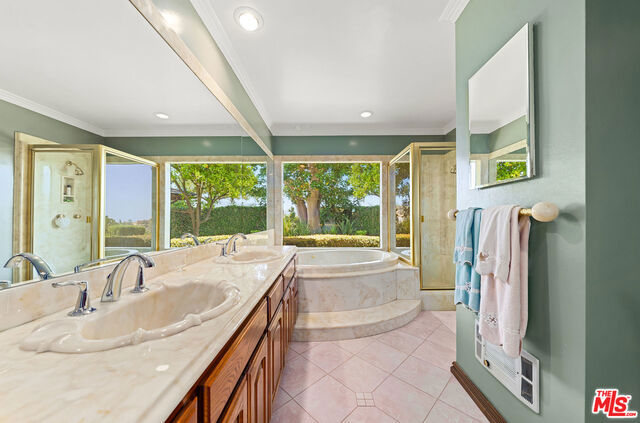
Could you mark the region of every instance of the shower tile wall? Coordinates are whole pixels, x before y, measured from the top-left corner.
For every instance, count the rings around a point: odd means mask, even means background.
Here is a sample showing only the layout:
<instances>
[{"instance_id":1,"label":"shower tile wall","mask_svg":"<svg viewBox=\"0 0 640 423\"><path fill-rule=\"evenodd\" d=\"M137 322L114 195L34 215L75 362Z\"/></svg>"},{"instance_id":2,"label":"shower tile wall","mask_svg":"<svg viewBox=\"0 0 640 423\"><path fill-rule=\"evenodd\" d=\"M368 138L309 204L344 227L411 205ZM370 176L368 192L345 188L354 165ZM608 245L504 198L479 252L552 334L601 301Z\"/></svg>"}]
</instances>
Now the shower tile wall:
<instances>
[{"instance_id":1,"label":"shower tile wall","mask_svg":"<svg viewBox=\"0 0 640 423\"><path fill-rule=\"evenodd\" d=\"M455 151L451 151L444 154L421 154L421 176L420 191L421 210L424 220L421 224L421 255L422 289L452 289L454 286L455 268L451 260L455 237L455 222L448 220L446 216L448 210L456 207L456 175L451 171L455 169Z\"/></svg>"},{"instance_id":2,"label":"shower tile wall","mask_svg":"<svg viewBox=\"0 0 640 423\"><path fill-rule=\"evenodd\" d=\"M91 152L36 152L34 161L33 186L32 250L50 264L56 273L73 271L73 266L91 260L91 223L87 223L87 216L91 216L92 192L92 179ZM73 195L67 201L63 201L64 177L73 179ZM63 214L68 220L68 226L57 226L54 221L57 214ZM75 167L64 165L70 159L84 171L84 175L75 175Z\"/></svg>"}]
</instances>

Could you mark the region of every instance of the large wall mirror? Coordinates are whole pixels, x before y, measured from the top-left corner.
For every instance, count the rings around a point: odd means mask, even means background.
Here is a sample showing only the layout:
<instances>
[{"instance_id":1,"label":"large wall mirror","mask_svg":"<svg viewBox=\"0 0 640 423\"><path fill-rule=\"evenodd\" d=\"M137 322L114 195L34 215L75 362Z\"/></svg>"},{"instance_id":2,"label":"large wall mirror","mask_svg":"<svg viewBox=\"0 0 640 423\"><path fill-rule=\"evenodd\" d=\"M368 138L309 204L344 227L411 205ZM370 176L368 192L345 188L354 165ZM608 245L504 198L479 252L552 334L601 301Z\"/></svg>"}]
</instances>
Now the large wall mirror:
<instances>
[{"instance_id":1,"label":"large wall mirror","mask_svg":"<svg viewBox=\"0 0 640 423\"><path fill-rule=\"evenodd\" d=\"M0 290L102 265L134 252L152 252L170 247L171 240L193 226L187 215L182 227L171 228L172 206L180 207L180 194L171 191L170 163L177 157L230 157L232 161L252 164L241 169L241 180L264 180L267 157L217 99L129 1L104 2L69 0L64 6L45 0L13 2L0 18L0 56L11 59L0 70L0 279ZM237 230L256 231L265 228L266 200L262 191L233 191L215 204L213 213L226 213L242 224L248 220L245 213L254 212L256 225ZM226 234L236 226L220 228L215 214L208 223L212 234ZM189 185L187 192L188 201L192 201L194 192ZM232 214L232 208L241 206L240 213ZM12 256L26 254L9 262Z\"/></svg>"},{"instance_id":2,"label":"large wall mirror","mask_svg":"<svg viewBox=\"0 0 640 423\"><path fill-rule=\"evenodd\" d=\"M483 188L505 183L529 179L535 175L535 146L533 118L534 112L532 67L532 29L528 23L469 79L468 87L469 91L470 171L470 188Z\"/></svg>"}]
</instances>

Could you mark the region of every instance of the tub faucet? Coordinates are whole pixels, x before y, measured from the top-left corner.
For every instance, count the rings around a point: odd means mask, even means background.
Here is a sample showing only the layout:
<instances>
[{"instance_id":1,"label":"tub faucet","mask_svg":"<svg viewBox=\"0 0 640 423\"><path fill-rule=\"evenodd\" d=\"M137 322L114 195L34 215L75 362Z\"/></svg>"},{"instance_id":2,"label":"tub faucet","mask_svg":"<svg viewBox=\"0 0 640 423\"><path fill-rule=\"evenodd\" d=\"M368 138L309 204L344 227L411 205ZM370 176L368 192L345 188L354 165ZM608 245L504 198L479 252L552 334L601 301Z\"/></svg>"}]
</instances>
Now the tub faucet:
<instances>
[{"instance_id":1,"label":"tub faucet","mask_svg":"<svg viewBox=\"0 0 640 423\"><path fill-rule=\"evenodd\" d=\"M13 256L5 263L4 268L17 267L23 260L27 260L31 263L41 279L43 280L52 278L54 275L53 271L49 265L40 257L35 254L26 252L24 253L20 253Z\"/></svg>"},{"instance_id":2,"label":"tub faucet","mask_svg":"<svg viewBox=\"0 0 640 423\"><path fill-rule=\"evenodd\" d=\"M201 244L197 237L194 235L190 233L184 233L181 237L181 239L191 238L195 244L195 246L197 246L201 245Z\"/></svg>"},{"instance_id":3,"label":"tub faucet","mask_svg":"<svg viewBox=\"0 0 640 423\"><path fill-rule=\"evenodd\" d=\"M8 280L0 280L0 290L9 288L12 286L12 282Z\"/></svg>"},{"instance_id":4,"label":"tub faucet","mask_svg":"<svg viewBox=\"0 0 640 423\"><path fill-rule=\"evenodd\" d=\"M133 253L126 257L116 265L112 271L107 277L107 281L104 288L101 299L101 302L111 302L118 301L121 295L123 278L129 265L132 261L137 261L139 267L135 285L131 292L136 293L141 293L149 289L144 286L144 277L143 268L148 268L155 267L155 263L151 257L141 253Z\"/></svg>"},{"instance_id":5,"label":"tub faucet","mask_svg":"<svg viewBox=\"0 0 640 423\"><path fill-rule=\"evenodd\" d=\"M245 240L247 239L246 235L242 233L236 233L227 240L227 242L222 244L221 256L226 256L230 254L233 254L237 252L237 248L236 243L239 237ZM229 251L229 247L231 247L231 251Z\"/></svg>"}]
</instances>

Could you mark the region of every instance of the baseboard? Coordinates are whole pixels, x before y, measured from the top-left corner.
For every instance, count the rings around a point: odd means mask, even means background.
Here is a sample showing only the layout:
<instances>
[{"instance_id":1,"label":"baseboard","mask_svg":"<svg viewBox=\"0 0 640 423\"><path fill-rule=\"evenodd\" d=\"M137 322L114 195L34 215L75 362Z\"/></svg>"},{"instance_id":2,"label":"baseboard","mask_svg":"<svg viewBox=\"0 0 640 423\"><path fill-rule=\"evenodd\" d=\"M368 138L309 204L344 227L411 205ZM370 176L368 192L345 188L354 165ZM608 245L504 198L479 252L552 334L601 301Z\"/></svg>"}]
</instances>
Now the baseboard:
<instances>
[{"instance_id":1,"label":"baseboard","mask_svg":"<svg viewBox=\"0 0 640 423\"><path fill-rule=\"evenodd\" d=\"M504 418L466 374L458 365L457 362L453 362L450 370L481 411L489 421L491 423L508 423Z\"/></svg>"}]
</instances>

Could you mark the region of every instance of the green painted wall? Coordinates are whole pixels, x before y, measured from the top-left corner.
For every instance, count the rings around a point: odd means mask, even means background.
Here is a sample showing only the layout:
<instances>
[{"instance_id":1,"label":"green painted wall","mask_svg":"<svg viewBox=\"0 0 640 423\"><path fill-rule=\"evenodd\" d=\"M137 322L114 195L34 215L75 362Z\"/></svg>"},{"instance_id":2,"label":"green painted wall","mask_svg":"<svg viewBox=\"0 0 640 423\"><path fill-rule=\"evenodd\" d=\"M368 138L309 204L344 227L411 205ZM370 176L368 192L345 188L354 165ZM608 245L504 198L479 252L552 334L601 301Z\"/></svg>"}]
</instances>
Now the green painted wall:
<instances>
[{"instance_id":1,"label":"green painted wall","mask_svg":"<svg viewBox=\"0 0 640 423\"><path fill-rule=\"evenodd\" d=\"M278 136L274 137L274 155L364 155L368 154L375 155L395 155L412 142L443 142L446 137L442 135L424 135L420 136Z\"/></svg>"},{"instance_id":2,"label":"green painted wall","mask_svg":"<svg viewBox=\"0 0 640 423\"><path fill-rule=\"evenodd\" d=\"M105 139L105 145L132 154L142 156L229 156L252 155L261 156L266 154L250 137L229 136L231 137L109 137Z\"/></svg>"},{"instance_id":3,"label":"green painted wall","mask_svg":"<svg viewBox=\"0 0 640 423\"><path fill-rule=\"evenodd\" d=\"M0 259L2 263L12 255L13 187L13 169L15 132L23 132L28 134L64 144L84 144L101 143L102 137L20 107L0 100L0 179L1 183L0 196L0 241ZM0 267L0 279L11 279L11 271Z\"/></svg>"},{"instance_id":4,"label":"green painted wall","mask_svg":"<svg viewBox=\"0 0 640 423\"><path fill-rule=\"evenodd\" d=\"M457 309L457 362L510 423L584 422L585 416L585 359L586 315L585 231L585 0L471 0L456 24L457 182L458 209L473 206L484 207L503 204L531 205L540 201L556 202L562 212L556 221L549 223L533 223L530 240L529 281L529 323L524 347L541 361L541 406L539 415L532 412L508 391L476 361L473 348L473 314L462 308ZM537 177L531 180L480 190L469 190L468 159L469 146L467 85L469 78L527 22L534 24L534 36L537 142Z\"/></svg>"},{"instance_id":5,"label":"green painted wall","mask_svg":"<svg viewBox=\"0 0 640 423\"><path fill-rule=\"evenodd\" d=\"M613 387L633 396L630 408L640 412L640 284L637 264L640 253L640 226L637 221L640 214L640 190L637 185L640 180L640 137L640 107L637 102L640 97L640 2L636 0L586 0L586 108L587 128L586 135L587 191L587 225L586 346L586 379L585 394L588 410L596 388ZM593 417L587 409L587 422L609 421L600 415Z\"/></svg>"},{"instance_id":6,"label":"green painted wall","mask_svg":"<svg viewBox=\"0 0 640 423\"><path fill-rule=\"evenodd\" d=\"M489 134L489 145L490 151L494 151L520 141L527 138L528 128L525 115L519 118L497 129Z\"/></svg>"},{"instance_id":7,"label":"green painted wall","mask_svg":"<svg viewBox=\"0 0 640 423\"><path fill-rule=\"evenodd\" d=\"M182 0L152 0L159 9L172 11L180 17L182 31L178 34L231 100L236 107L257 133L269 149L273 150L270 131L236 75L190 2Z\"/></svg>"}]
</instances>

